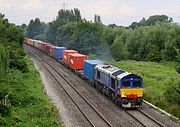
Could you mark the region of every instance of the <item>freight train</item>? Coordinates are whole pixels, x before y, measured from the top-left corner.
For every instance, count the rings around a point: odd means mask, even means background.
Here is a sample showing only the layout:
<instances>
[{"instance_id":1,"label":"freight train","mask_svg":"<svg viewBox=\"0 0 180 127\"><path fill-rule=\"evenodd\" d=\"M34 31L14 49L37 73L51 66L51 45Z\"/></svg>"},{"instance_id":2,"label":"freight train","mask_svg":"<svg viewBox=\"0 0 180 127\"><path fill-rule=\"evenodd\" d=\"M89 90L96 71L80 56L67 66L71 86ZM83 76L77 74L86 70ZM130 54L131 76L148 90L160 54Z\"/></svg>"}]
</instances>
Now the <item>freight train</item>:
<instances>
[{"instance_id":1,"label":"freight train","mask_svg":"<svg viewBox=\"0 0 180 127\"><path fill-rule=\"evenodd\" d=\"M82 78L87 80L97 89L104 94L110 97L116 104L120 105L125 108L132 108L141 106L143 101L143 80L141 77L118 68L112 65L103 62L98 60L87 60L87 56L82 54L79 54L78 51L73 50L69 50L65 47L60 47L52 45L52 44L37 40L26 38L24 42L26 44L34 47L44 52L63 64L67 66L72 70L78 73Z\"/></svg>"}]
</instances>

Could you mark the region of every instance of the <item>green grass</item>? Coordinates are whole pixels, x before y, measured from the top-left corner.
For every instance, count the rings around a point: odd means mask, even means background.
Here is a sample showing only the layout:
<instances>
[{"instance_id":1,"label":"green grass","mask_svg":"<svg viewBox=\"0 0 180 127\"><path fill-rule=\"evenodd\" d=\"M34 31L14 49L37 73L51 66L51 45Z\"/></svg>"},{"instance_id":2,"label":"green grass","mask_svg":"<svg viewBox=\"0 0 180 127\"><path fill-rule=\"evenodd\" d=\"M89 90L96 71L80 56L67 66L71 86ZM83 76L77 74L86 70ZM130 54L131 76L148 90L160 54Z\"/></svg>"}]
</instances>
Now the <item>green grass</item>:
<instances>
[{"instance_id":1,"label":"green grass","mask_svg":"<svg viewBox=\"0 0 180 127\"><path fill-rule=\"evenodd\" d=\"M4 96L9 93L9 97L11 104L11 106L7 108L8 107L2 107L1 105L0 120L0 126L9 127L9 126L18 127L57 127L61 126L59 119L58 111L57 110L48 99L48 98L45 94L42 83L41 82L40 76L36 69L34 67L31 61L28 61L28 64L29 72L25 73L23 73L17 70L12 70L12 68L6 76L4 76L0 77L0 101L3 96ZM3 110L7 112L2 112Z\"/></svg>"},{"instance_id":2,"label":"green grass","mask_svg":"<svg viewBox=\"0 0 180 127\"><path fill-rule=\"evenodd\" d=\"M180 118L179 110L180 108L180 94L173 89L172 86L177 86L178 90L180 86L180 74L177 73L173 65L174 64L164 64L152 62L141 62L126 60L128 61L125 61L115 62L114 65L125 70L133 73L138 75L142 77L144 81L144 98L148 101L161 108L172 114L177 117Z\"/></svg>"}]
</instances>

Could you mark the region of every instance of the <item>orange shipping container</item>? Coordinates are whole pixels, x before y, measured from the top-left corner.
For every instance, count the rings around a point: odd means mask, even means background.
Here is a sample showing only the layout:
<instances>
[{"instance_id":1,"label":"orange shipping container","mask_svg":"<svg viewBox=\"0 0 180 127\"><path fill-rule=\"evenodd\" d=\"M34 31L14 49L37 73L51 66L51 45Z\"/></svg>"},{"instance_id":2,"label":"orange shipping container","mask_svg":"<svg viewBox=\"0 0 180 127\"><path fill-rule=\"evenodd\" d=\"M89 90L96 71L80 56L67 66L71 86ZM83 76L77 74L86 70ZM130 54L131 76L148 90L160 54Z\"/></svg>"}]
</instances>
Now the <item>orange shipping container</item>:
<instances>
[{"instance_id":1,"label":"orange shipping container","mask_svg":"<svg viewBox=\"0 0 180 127\"><path fill-rule=\"evenodd\" d=\"M73 50L63 50L63 59L62 59L64 63L68 65L69 63L69 56L70 54L79 53L77 51Z\"/></svg>"},{"instance_id":2,"label":"orange shipping container","mask_svg":"<svg viewBox=\"0 0 180 127\"><path fill-rule=\"evenodd\" d=\"M83 68L83 64L84 60L87 60L87 56L82 54L74 53L76 54L70 54L69 57L69 67L76 70L82 70Z\"/></svg>"},{"instance_id":3,"label":"orange shipping container","mask_svg":"<svg viewBox=\"0 0 180 127\"><path fill-rule=\"evenodd\" d=\"M28 45L34 46L33 45L33 40L32 39L28 39Z\"/></svg>"}]
</instances>

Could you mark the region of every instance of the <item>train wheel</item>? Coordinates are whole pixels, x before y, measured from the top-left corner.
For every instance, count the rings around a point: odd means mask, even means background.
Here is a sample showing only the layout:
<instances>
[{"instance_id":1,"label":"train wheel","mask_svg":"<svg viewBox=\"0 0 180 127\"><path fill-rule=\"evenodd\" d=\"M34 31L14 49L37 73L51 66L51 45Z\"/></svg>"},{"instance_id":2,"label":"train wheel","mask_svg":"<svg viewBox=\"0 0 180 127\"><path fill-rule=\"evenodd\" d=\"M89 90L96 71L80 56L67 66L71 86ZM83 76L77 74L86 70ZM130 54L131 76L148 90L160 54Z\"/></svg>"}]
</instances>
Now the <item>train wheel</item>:
<instances>
[{"instance_id":1,"label":"train wheel","mask_svg":"<svg viewBox=\"0 0 180 127\"><path fill-rule=\"evenodd\" d=\"M97 89L99 88L99 84L96 80L95 83L94 87Z\"/></svg>"},{"instance_id":2,"label":"train wheel","mask_svg":"<svg viewBox=\"0 0 180 127\"><path fill-rule=\"evenodd\" d=\"M103 88L103 86L100 84L98 88L98 92L99 90L102 94Z\"/></svg>"},{"instance_id":3,"label":"train wheel","mask_svg":"<svg viewBox=\"0 0 180 127\"><path fill-rule=\"evenodd\" d=\"M115 93L112 93L112 99L115 103L117 99L117 98Z\"/></svg>"},{"instance_id":4,"label":"train wheel","mask_svg":"<svg viewBox=\"0 0 180 127\"><path fill-rule=\"evenodd\" d=\"M102 92L105 96L106 92L106 87L103 87L102 90Z\"/></svg>"},{"instance_id":5,"label":"train wheel","mask_svg":"<svg viewBox=\"0 0 180 127\"><path fill-rule=\"evenodd\" d=\"M112 96L113 92L110 92L109 94L109 98L112 99Z\"/></svg>"}]
</instances>

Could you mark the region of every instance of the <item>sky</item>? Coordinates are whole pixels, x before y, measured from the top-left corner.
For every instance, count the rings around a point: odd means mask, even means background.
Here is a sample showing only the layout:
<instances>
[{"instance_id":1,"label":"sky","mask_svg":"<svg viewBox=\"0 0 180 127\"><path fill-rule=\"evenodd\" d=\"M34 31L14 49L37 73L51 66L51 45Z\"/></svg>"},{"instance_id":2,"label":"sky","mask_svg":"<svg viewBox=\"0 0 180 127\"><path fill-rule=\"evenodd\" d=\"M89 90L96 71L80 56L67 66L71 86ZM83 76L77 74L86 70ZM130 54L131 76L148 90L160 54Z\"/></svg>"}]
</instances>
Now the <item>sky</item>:
<instances>
[{"instance_id":1,"label":"sky","mask_svg":"<svg viewBox=\"0 0 180 127\"><path fill-rule=\"evenodd\" d=\"M139 22L143 17L147 18L152 15L157 15L165 14L173 18L174 22L180 23L180 0L0 0L0 12L4 14L9 20L9 22L19 25L24 24L22 23L28 24L31 19L35 19L37 16L41 20L47 23L48 22L52 21L56 18L58 10L63 8L63 3L65 3L65 9L69 9L78 8L81 12L82 17L85 18L90 21L91 19L93 22L94 16L95 14L100 15L101 19L104 24L112 24L114 23L118 25L126 26L130 25L133 21Z\"/></svg>"}]
</instances>

